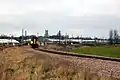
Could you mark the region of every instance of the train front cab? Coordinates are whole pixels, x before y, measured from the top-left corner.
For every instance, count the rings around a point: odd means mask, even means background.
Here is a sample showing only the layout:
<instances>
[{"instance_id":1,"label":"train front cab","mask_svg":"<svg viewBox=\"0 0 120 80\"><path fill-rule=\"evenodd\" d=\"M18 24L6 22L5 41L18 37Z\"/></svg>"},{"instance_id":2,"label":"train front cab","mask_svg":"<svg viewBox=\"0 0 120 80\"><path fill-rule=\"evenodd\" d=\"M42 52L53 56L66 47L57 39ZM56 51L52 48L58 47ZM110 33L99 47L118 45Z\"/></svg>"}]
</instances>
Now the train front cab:
<instances>
[{"instance_id":1,"label":"train front cab","mask_svg":"<svg viewBox=\"0 0 120 80\"><path fill-rule=\"evenodd\" d=\"M31 41L31 47L34 48L38 48L39 46L39 44L38 37L34 36Z\"/></svg>"}]
</instances>

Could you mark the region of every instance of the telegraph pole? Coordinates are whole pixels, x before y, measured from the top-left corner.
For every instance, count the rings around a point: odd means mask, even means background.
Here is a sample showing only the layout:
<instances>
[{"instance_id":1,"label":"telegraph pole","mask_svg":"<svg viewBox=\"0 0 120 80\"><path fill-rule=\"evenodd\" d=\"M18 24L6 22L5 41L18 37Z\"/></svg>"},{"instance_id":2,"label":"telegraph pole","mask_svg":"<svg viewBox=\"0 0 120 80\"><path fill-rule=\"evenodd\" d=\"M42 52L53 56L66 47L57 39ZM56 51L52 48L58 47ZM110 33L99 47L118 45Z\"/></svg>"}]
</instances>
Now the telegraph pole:
<instances>
[{"instance_id":1,"label":"telegraph pole","mask_svg":"<svg viewBox=\"0 0 120 80\"><path fill-rule=\"evenodd\" d=\"M66 32L65 41L66 46L67 44L67 34Z\"/></svg>"},{"instance_id":2,"label":"telegraph pole","mask_svg":"<svg viewBox=\"0 0 120 80\"><path fill-rule=\"evenodd\" d=\"M27 41L27 31L25 29L25 41Z\"/></svg>"},{"instance_id":3,"label":"telegraph pole","mask_svg":"<svg viewBox=\"0 0 120 80\"><path fill-rule=\"evenodd\" d=\"M23 43L24 39L24 29L22 29L22 38L21 42Z\"/></svg>"},{"instance_id":4,"label":"telegraph pole","mask_svg":"<svg viewBox=\"0 0 120 80\"><path fill-rule=\"evenodd\" d=\"M59 38L59 45L60 43L61 35L61 31L59 30L58 34Z\"/></svg>"}]
</instances>

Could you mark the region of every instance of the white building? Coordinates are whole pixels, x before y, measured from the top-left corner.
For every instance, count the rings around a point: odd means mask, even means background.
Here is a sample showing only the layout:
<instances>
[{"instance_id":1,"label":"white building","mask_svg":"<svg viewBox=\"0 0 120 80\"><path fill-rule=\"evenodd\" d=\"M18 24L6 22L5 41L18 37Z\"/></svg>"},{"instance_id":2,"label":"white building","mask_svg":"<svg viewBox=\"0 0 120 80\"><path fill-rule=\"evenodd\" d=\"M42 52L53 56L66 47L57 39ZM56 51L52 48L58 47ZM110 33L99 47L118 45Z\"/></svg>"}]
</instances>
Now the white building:
<instances>
[{"instance_id":1,"label":"white building","mask_svg":"<svg viewBox=\"0 0 120 80\"><path fill-rule=\"evenodd\" d=\"M18 44L20 43L16 40L14 39L0 39L0 44L7 44L12 43L13 45Z\"/></svg>"}]
</instances>

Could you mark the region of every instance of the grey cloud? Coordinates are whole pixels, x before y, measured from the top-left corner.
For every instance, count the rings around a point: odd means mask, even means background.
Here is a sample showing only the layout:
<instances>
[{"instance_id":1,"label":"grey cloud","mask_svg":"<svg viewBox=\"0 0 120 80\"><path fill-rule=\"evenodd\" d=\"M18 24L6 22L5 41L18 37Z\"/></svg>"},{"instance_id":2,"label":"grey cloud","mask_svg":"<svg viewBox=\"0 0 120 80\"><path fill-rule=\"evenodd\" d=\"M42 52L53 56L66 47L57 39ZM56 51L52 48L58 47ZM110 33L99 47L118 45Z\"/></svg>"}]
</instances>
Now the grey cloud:
<instances>
[{"instance_id":1,"label":"grey cloud","mask_svg":"<svg viewBox=\"0 0 120 80\"><path fill-rule=\"evenodd\" d=\"M0 23L0 25L2 29L0 31L3 32L12 31L10 32L15 31L20 31L22 27L23 28L27 29L28 31L32 33L36 33L38 32L42 35L44 34L44 30L47 29L49 30L50 34L56 34L59 29L65 34L67 32L69 34L79 35L80 34L80 35L95 36L108 36L109 30L115 28L119 30L120 23L118 22L120 22L120 18L118 17L113 16L109 15L108 16L106 15L87 16L68 16L58 13L39 12L35 12L37 13L28 14L24 15L20 15L12 16L12 21L5 22ZM77 33L74 33L76 29L77 29ZM72 34L72 30L73 28L73 32ZM82 33L81 31L82 29ZM79 31L80 29L80 32Z\"/></svg>"}]
</instances>

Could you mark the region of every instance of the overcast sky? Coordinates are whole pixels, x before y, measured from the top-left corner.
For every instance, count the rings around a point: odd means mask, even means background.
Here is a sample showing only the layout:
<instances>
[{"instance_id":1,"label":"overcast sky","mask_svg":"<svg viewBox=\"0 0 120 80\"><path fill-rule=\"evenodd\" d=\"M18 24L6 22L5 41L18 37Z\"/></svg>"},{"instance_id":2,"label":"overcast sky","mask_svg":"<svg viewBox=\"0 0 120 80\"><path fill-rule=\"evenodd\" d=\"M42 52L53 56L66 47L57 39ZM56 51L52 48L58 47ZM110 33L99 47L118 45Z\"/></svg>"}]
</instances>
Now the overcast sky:
<instances>
[{"instance_id":1,"label":"overcast sky","mask_svg":"<svg viewBox=\"0 0 120 80\"><path fill-rule=\"evenodd\" d=\"M38 31L39 35L43 35L44 34L44 30L47 29L49 30L49 34L57 34L58 30L61 30L63 34L67 33L70 35L79 36L83 35L86 36L90 36L107 37L110 29L118 29L119 33L120 31L120 0L0 0L0 34L12 34L16 35L16 36L21 34L21 29L23 28L27 30L29 34L36 34Z\"/></svg>"}]
</instances>

